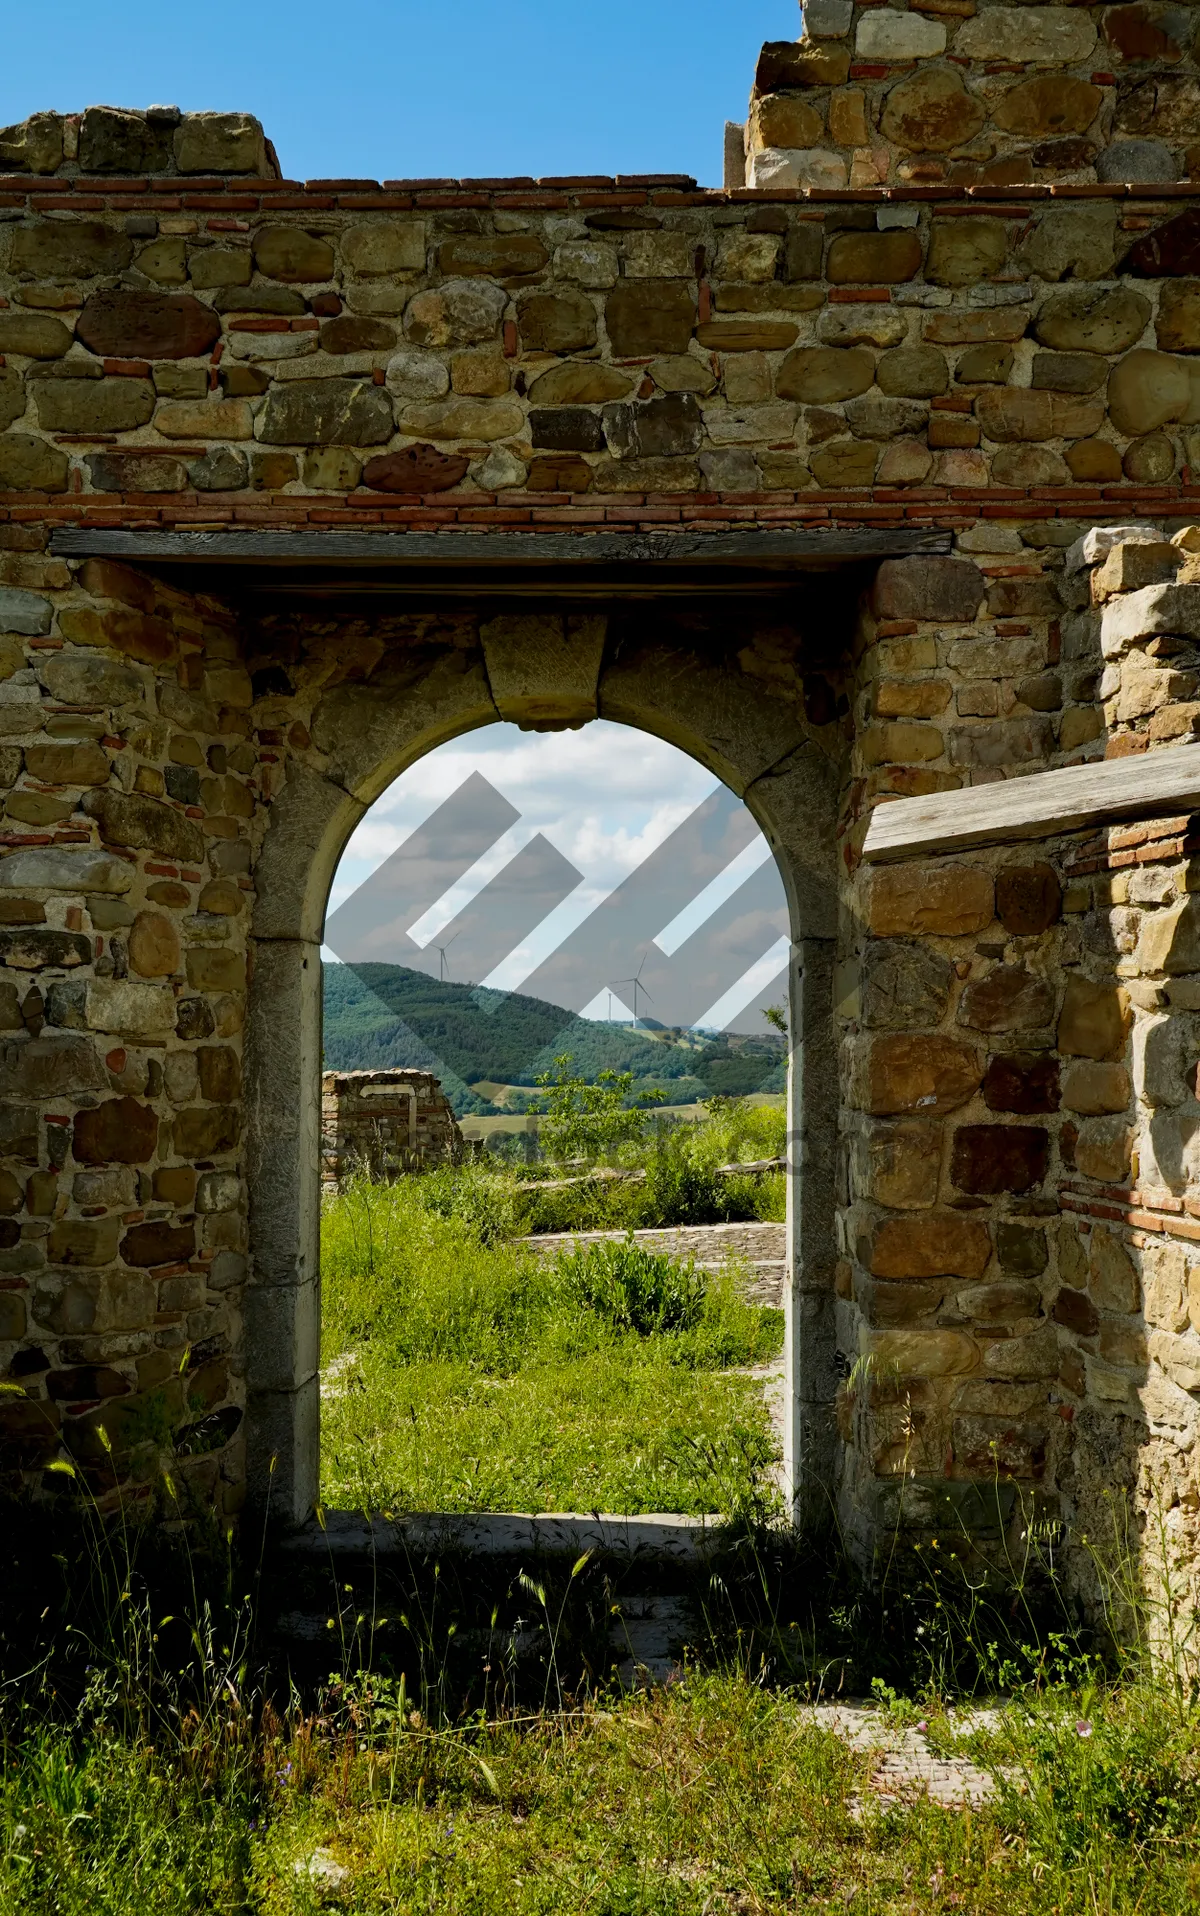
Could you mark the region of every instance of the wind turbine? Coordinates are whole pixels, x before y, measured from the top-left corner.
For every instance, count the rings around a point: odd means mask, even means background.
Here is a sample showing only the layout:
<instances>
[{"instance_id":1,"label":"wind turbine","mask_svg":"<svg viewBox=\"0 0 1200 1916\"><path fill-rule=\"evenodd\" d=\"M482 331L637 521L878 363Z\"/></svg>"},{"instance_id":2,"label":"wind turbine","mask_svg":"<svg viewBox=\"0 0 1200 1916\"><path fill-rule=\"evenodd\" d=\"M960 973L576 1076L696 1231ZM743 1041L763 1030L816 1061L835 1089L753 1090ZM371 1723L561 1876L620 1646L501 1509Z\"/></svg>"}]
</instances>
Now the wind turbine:
<instances>
[{"instance_id":1,"label":"wind turbine","mask_svg":"<svg viewBox=\"0 0 1200 1916\"><path fill-rule=\"evenodd\" d=\"M633 977L618 981L611 981L610 989L619 991L622 986L632 986L634 1023L638 1022L638 994L640 990L648 1001L653 1002L652 995L640 981L640 975L646 961L645 953L636 973Z\"/></svg>"},{"instance_id":2,"label":"wind turbine","mask_svg":"<svg viewBox=\"0 0 1200 1916\"><path fill-rule=\"evenodd\" d=\"M446 953L459 934L457 933L444 945L433 944L432 948L439 953L439 982L444 982L446 978L446 968L447 964Z\"/></svg>"}]
</instances>

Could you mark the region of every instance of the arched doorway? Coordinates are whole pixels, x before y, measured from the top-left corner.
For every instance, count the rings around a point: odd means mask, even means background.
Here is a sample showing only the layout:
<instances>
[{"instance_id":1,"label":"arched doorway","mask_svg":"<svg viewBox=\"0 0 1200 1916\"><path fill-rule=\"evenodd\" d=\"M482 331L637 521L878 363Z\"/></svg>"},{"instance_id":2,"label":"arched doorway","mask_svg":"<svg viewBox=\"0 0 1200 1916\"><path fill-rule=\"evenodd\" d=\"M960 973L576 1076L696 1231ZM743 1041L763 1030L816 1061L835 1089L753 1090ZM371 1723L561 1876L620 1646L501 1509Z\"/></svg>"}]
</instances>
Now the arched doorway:
<instances>
[{"instance_id":1,"label":"arched doorway","mask_svg":"<svg viewBox=\"0 0 1200 1916\"><path fill-rule=\"evenodd\" d=\"M833 1468L832 1402L837 1382L833 1320L833 1160L837 1102L830 999L836 915L835 827L841 778L839 729L822 710L811 717L785 658L800 638L757 610L702 608L515 609L483 603L463 610L340 619L291 614L290 644L301 669L328 674L312 720L311 750L277 797L259 858L247 1057L252 1268L246 1327L250 1489L283 1521L304 1521L315 1499L318 1481L320 952L331 880L347 841L373 801L408 767L445 740L503 718L537 729L574 728L600 716L669 741L717 775L745 804L769 842L783 880L791 922L790 1013L786 1476L797 1515L825 1500ZM279 653L281 632L272 626L269 645Z\"/></svg>"}]
</instances>

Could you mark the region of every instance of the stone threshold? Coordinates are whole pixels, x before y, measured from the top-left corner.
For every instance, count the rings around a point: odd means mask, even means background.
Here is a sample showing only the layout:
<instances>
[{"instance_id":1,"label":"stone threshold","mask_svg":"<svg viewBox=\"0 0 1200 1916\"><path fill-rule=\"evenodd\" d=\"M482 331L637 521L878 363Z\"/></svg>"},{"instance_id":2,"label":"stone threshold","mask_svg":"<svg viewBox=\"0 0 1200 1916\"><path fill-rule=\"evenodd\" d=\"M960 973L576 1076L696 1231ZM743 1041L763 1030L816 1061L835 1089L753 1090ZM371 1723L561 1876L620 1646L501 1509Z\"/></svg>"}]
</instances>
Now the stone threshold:
<instances>
[{"instance_id":1,"label":"stone threshold","mask_svg":"<svg viewBox=\"0 0 1200 1916\"><path fill-rule=\"evenodd\" d=\"M657 1512L634 1517L601 1513L422 1513L397 1519L367 1518L358 1513L329 1510L278 1542L281 1555L303 1561L336 1558L404 1559L447 1552L488 1557L559 1555L576 1559L585 1552L643 1563L697 1565L720 1544L726 1519L716 1513L699 1517Z\"/></svg>"}]
</instances>

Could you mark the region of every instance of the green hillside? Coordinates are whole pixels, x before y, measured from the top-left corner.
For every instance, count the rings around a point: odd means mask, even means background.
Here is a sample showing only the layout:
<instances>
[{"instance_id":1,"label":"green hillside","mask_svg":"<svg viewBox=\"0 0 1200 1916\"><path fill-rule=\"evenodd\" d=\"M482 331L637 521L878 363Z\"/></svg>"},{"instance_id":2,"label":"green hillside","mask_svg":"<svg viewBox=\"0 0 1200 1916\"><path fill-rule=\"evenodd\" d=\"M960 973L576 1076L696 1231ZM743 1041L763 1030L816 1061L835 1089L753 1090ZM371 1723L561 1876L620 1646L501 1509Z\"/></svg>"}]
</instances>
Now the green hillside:
<instances>
[{"instance_id":1,"label":"green hillside","mask_svg":"<svg viewBox=\"0 0 1200 1916\"><path fill-rule=\"evenodd\" d=\"M718 1094L737 1096L783 1089L781 1041L767 1029L761 1039L723 1038L708 1041L686 1034L643 1032L582 1018L546 1001L432 978L406 968L381 964L324 967L324 1051L326 1068L342 1070L423 1067L438 1070L459 1116L493 1111L495 1106L470 1088L479 1082L531 1087L556 1054L569 1051L580 1074L591 1081L604 1068L633 1072L636 1090L661 1084L671 1104L687 1104Z\"/></svg>"}]
</instances>

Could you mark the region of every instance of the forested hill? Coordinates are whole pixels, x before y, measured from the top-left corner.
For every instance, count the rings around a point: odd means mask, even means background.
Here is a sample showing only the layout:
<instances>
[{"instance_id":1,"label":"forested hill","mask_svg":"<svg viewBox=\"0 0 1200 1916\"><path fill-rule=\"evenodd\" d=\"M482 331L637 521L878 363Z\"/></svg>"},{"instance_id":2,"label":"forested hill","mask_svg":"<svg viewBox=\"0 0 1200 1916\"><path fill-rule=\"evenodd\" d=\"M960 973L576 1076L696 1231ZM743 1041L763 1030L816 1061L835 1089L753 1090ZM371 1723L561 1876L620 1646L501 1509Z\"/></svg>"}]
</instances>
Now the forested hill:
<instances>
[{"instance_id":1,"label":"forested hill","mask_svg":"<svg viewBox=\"0 0 1200 1916\"><path fill-rule=\"evenodd\" d=\"M603 1068L632 1072L637 1085L661 1084L670 1103L690 1103L718 1092L729 1095L782 1088L781 1043L768 1028L754 1041L646 1035L617 1025L580 1018L562 1007L517 993L507 995L386 964L332 965L324 967L324 1051L326 1068L350 1070L422 1066L439 1070L460 1115L493 1109L487 1097L471 1090L478 1083L530 1086L557 1053L570 1052L577 1072L591 1081Z\"/></svg>"}]
</instances>

